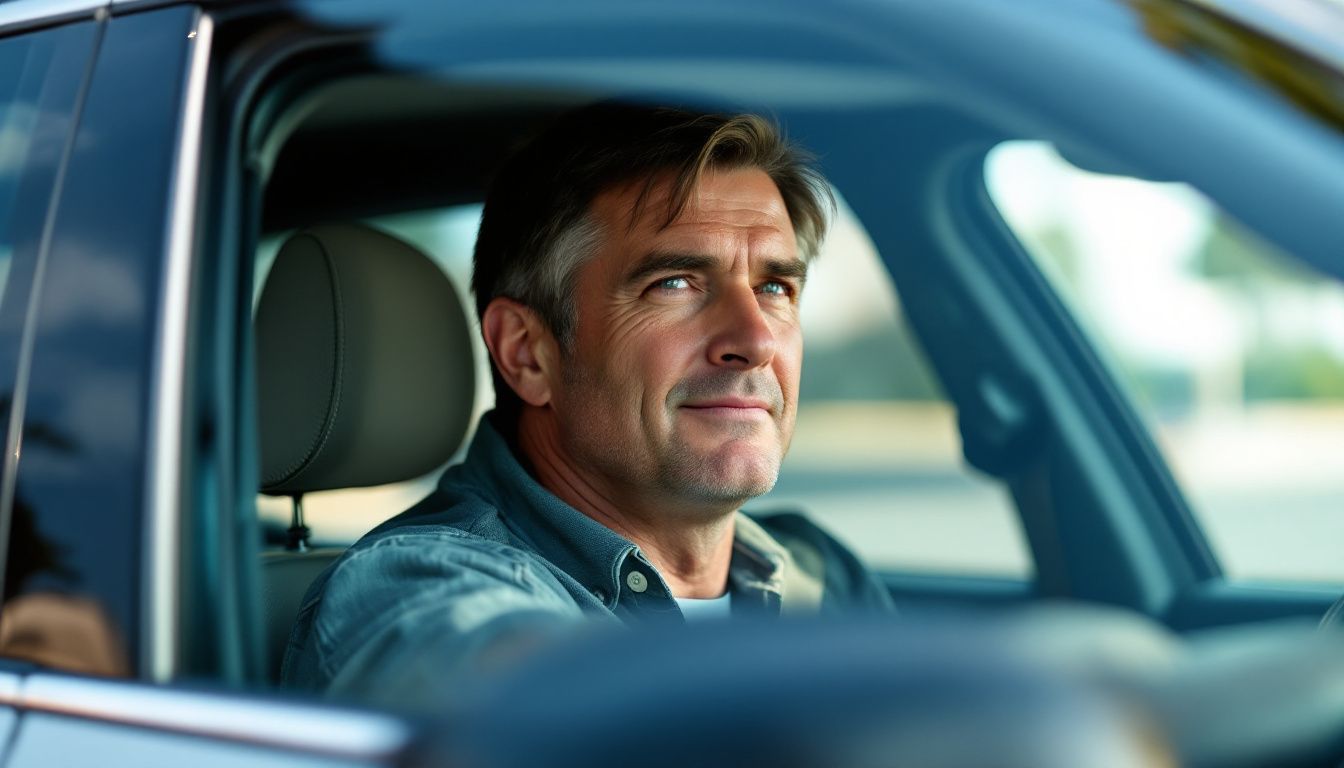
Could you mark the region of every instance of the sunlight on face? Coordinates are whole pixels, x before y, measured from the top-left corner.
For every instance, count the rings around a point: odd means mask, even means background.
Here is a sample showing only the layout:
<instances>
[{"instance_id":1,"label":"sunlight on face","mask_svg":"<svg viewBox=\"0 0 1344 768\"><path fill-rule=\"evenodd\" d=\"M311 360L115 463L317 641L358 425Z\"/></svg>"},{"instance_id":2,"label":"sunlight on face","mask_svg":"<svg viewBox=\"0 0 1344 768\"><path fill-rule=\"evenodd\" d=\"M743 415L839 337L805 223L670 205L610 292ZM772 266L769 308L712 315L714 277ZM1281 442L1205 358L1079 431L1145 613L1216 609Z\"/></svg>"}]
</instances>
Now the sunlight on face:
<instances>
[{"instance_id":1,"label":"sunlight on face","mask_svg":"<svg viewBox=\"0 0 1344 768\"><path fill-rule=\"evenodd\" d=\"M774 183L759 169L707 173L682 216L665 228L658 217L667 186L656 187L638 219L629 224L640 186L631 184L602 194L593 203L593 214L610 234L602 250L578 271L576 337L565 359L563 380L554 386L554 400L568 452L612 486L637 498L653 493L669 499L739 503L772 488L793 430L802 348L798 307L805 272L785 206Z\"/></svg>"}]
</instances>

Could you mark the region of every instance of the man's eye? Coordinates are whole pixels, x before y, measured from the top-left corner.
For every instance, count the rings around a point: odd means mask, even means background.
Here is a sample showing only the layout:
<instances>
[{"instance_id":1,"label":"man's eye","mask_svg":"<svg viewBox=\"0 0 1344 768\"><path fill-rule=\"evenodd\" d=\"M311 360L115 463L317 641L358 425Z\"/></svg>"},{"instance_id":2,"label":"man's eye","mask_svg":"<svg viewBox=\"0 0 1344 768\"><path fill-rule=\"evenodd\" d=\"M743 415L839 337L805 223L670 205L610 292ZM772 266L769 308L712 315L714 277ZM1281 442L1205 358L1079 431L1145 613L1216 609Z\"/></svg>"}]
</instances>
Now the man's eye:
<instances>
[{"instance_id":1,"label":"man's eye","mask_svg":"<svg viewBox=\"0 0 1344 768\"><path fill-rule=\"evenodd\" d=\"M758 290L761 293L774 295L789 296L792 292L791 285L778 281L770 281L762 284Z\"/></svg>"},{"instance_id":2,"label":"man's eye","mask_svg":"<svg viewBox=\"0 0 1344 768\"><path fill-rule=\"evenodd\" d=\"M652 287L656 289L672 291L683 290L690 287L689 280L685 277L669 277L656 282Z\"/></svg>"}]
</instances>

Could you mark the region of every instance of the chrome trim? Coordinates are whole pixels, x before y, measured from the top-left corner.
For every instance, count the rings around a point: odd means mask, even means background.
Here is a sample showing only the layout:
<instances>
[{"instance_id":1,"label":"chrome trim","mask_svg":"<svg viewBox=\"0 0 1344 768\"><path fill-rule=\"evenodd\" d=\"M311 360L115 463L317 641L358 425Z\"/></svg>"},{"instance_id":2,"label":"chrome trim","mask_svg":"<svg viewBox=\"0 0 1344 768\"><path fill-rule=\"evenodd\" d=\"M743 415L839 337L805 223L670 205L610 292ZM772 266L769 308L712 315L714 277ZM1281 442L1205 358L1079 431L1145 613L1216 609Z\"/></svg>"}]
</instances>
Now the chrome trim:
<instances>
[{"instance_id":1,"label":"chrome trim","mask_svg":"<svg viewBox=\"0 0 1344 768\"><path fill-rule=\"evenodd\" d=\"M172 202L167 243L167 259L161 288L154 361L150 459L147 468L149 547L144 586L146 597L145 655L141 667L151 680L166 682L177 670L176 628L179 593L179 519L182 504L181 489L185 363L187 348L190 278L196 222L203 114L214 21L201 13L190 38L192 46L188 66L172 187Z\"/></svg>"},{"instance_id":2,"label":"chrome trim","mask_svg":"<svg viewBox=\"0 0 1344 768\"><path fill-rule=\"evenodd\" d=\"M84 18L96 18L101 10L105 14L110 7L110 0L8 0L0 3L0 35L14 30L57 23Z\"/></svg>"},{"instance_id":3,"label":"chrome trim","mask_svg":"<svg viewBox=\"0 0 1344 768\"><path fill-rule=\"evenodd\" d=\"M20 704L24 680L21 675L9 672L0 672L0 706L16 706Z\"/></svg>"},{"instance_id":4,"label":"chrome trim","mask_svg":"<svg viewBox=\"0 0 1344 768\"><path fill-rule=\"evenodd\" d=\"M19 706L27 709L231 741L353 759L385 760L405 750L411 742L412 731L406 724L390 716L294 702L275 701L252 696L169 689L143 684L35 673L24 681Z\"/></svg>"}]
</instances>

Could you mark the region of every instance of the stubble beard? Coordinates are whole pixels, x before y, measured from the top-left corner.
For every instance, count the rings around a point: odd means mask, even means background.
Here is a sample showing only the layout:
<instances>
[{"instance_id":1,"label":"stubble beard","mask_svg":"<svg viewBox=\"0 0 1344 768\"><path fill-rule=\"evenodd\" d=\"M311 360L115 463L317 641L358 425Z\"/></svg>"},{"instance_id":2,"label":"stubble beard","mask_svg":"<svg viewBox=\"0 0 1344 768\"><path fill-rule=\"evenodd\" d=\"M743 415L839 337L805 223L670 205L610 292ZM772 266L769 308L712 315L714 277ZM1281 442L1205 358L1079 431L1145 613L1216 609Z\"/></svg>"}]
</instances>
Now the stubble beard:
<instances>
[{"instance_id":1,"label":"stubble beard","mask_svg":"<svg viewBox=\"0 0 1344 768\"><path fill-rule=\"evenodd\" d=\"M593 406L602 398L589 399L577 414L571 434L573 456L608 478L621 478L628 487L643 485L659 495L682 500L687 508L703 507L705 516L713 519L774 488L788 443L784 398L777 383L772 378L733 371L718 371L678 382L665 402L667 423L673 427L667 443L649 440L649 434L626 435ZM740 432L708 454L678 434L679 404L700 397L709 397L730 394L763 398L773 404L772 423L778 439L774 452L756 442L767 425L757 423L728 425L723 428ZM571 391L601 392L601 386L582 365L566 365L564 377ZM637 447L632 440L651 449L652 466L638 467ZM743 456L735 440L750 440L752 456ZM754 466L726 467L727 462Z\"/></svg>"},{"instance_id":2,"label":"stubble beard","mask_svg":"<svg viewBox=\"0 0 1344 768\"><path fill-rule=\"evenodd\" d=\"M750 448L756 455L742 456L734 444L735 437L718 450L708 455L696 449L683 440L676 440L660 458L658 475L660 484L665 490L680 497L715 506L731 505L735 508L749 500L771 491L777 482L782 455L770 456L761 455L762 449L755 445ZM761 426L749 424L729 427L742 432L741 438L750 439ZM731 468L728 463L740 465Z\"/></svg>"},{"instance_id":3,"label":"stubble beard","mask_svg":"<svg viewBox=\"0 0 1344 768\"><path fill-rule=\"evenodd\" d=\"M673 423L685 415L681 405L730 396L756 399L769 404L771 417L769 426L759 422L722 424L718 428L725 431L725 441L708 455L698 452L684 440L676 440L661 466L663 482L685 495L710 502L739 504L770 491L776 484L781 463L787 447L787 424L790 416L782 390L777 380L763 370L743 371L723 368L705 372L678 382L669 393L666 404ZM773 445L765 445L762 430L775 430ZM741 456L741 447L751 451L753 455ZM738 440L749 442L749 446L735 446ZM748 466L724 466L729 462Z\"/></svg>"}]
</instances>

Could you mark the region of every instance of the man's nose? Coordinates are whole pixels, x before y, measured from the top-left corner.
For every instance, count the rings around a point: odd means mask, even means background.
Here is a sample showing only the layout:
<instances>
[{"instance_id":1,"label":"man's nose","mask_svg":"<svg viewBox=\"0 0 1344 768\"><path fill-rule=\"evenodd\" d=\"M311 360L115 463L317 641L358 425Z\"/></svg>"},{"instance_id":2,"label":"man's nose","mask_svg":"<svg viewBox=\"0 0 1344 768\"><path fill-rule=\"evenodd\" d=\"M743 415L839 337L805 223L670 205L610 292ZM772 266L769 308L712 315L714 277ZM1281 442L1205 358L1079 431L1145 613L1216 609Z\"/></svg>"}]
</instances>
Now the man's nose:
<instances>
[{"instance_id":1,"label":"man's nose","mask_svg":"<svg viewBox=\"0 0 1344 768\"><path fill-rule=\"evenodd\" d=\"M745 369L757 368L768 364L775 354L776 344L775 334L754 290L749 286L735 286L723 292L717 299L712 314L713 327L711 331L708 353L712 364Z\"/></svg>"}]
</instances>

